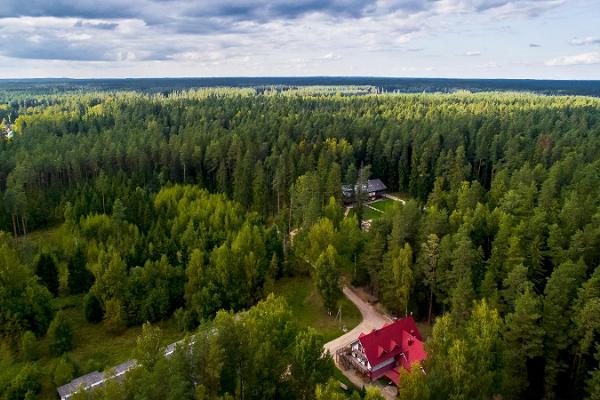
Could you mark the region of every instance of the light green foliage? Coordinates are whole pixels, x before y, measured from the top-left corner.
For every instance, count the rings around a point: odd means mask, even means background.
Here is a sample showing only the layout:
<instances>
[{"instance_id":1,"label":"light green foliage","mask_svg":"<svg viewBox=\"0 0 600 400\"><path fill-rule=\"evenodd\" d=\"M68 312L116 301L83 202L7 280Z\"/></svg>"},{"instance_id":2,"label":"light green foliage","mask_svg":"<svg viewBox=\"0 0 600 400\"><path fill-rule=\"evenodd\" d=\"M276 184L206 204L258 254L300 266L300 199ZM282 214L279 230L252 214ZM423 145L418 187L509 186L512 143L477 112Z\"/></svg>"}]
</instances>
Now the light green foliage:
<instances>
[{"instance_id":1,"label":"light green foliage","mask_svg":"<svg viewBox=\"0 0 600 400\"><path fill-rule=\"evenodd\" d=\"M19 352L20 350L20 356L22 360L27 361L35 361L38 357L38 346L36 338L33 332L29 331L25 331L21 336L20 347Z\"/></svg>"},{"instance_id":2,"label":"light green foliage","mask_svg":"<svg viewBox=\"0 0 600 400\"><path fill-rule=\"evenodd\" d=\"M35 396L41 389L40 379L41 371L33 364L29 363L24 365L14 377L7 388L4 391L4 400L17 400L35 398Z\"/></svg>"},{"instance_id":3,"label":"light green foliage","mask_svg":"<svg viewBox=\"0 0 600 400\"><path fill-rule=\"evenodd\" d=\"M389 263L384 270L384 277L386 284L384 299L389 308L396 311L397 315L407 315L409 301L413 287L414 280L413 261L413 254L412 249L407 242L403 248L393 250L388 255Z\"/></svg>"},{"instance_id":4,"label":"light green foliage","mask_svg":"<svg viewBox=\"0 0 600 400\"><path fill-rule=\"evenodd\" d=\"M400 399L407 400L428 400L430 395L426 381L427 377L420 365L415 363L409 372L403 368L400 369L399 377L398 396Z\"/></svg>"},{"instance_id":5,"label":"light green foliage","mask_svg":"<svg viewBox=\"0 0 600 400\"><path fill-rule=\"evenodd\" d=\"M325 306L330 313L335 311L339 300L342 295L342 292L340 286L340 273L337 259L338 255L334 247L329 245L316 261L314 269L314 280L317 288L324 302Z\"/></svg>"},{"instance_id":6,"label":"light green foliage","mask_svg":"<svg viewBox=\"0 0 600 400\"><path fill-rule=\"evenodd\" d=\"M22 332L30 330L39 335L44 335L51 321L53 312L50 303L51 295L46 288L39 284L29 269L22 265L15 250L9 246L6 240L0 245L0 336L12 338L18 338Z\"/></svg>"},{"instance_id":7,"label":"light green foliage","mask_svg":"<svg viewBox=\"0 0 600 400\"><path fill-rule=\"evenodd\" d=\"M117 335L123 332L126 326L125 311L123 306L121 302L117 299L111 299L106 301L105 306L104 320L104 324L107 330L113 334Z\"/></svg>"},{"instance_id":8,"label":"light green foliage","mask_svg":"<svg viewBox=\"0 0 600 400\"><path fill-rule=\"evenodd\" d=\"M364 398L364 400L383 400L385 399L383 395L381 393L380 389L372 386L370 386L366 388L366 392Z\"/></svg>"},{"instance_id":9,"label":"light green foliage","mask_svg":"<svg viewBox=\"0 0 600 400\"><path fill-rule=\"evenodd\" d=\"M134 357L142 367L148 370L152 370L157 362L159 358L161 358L163 354L163 350L161 345L162 337L160 328L152 326L149 322L142 325L142 334L138 337L134 353Z\"/></svg>"},{"instance_id":10,"label":"light green foliage","mask_svg":"<svg viewBox=\"0 0 600 400\"><path fill-rule=\"evenodd\" d=\"M53 373L53 382L57 387L61 386L70 381L74 378L75 370L74 366L67 357L64 355L57 360Z\"/></svg>"},{"instance_id":11,"label":"light green foliage","mask_svg":"<svg viewBox=\"0 0 600 400\"><path fill-rule=\"evenodd\" d=\"M336 380L330 379L327 384L321 385L317 385L316 390L316 400L346 400L346 398L340 390L339 384Z\"/></svg>"},{"instance_id":12,"label":"light green foliage","mask_svg":"<svg viewBox=\"0 0 600 400\"><path fill-rule=\"evenodd\" d=\"M499 393L502 375L502 359L503 345L501 335L503 323L496 310L490 308L484 300L475 305L463 328L456 329L453 314L443 316L439 318L434 326L432 338L427 347L429 356L425 366L428 374L427 383L432 398L443 398L488 399Z\"/></svg>"},{"instance_id":13,"label":"light green foliage","mask_svg":"<svg viewBox=\"0 0 600 400\"><path fill-rule=\"evenodd\" d=\"M297 334L292 353L292 366L291 373L293 389L297 396L305 399L312 398L315 386L324 383L327 377L332 375L334 366L331 361L330 354L323 354L323 346L324 342L321 336L311 327Z\"/></svg>"}]
</instances>

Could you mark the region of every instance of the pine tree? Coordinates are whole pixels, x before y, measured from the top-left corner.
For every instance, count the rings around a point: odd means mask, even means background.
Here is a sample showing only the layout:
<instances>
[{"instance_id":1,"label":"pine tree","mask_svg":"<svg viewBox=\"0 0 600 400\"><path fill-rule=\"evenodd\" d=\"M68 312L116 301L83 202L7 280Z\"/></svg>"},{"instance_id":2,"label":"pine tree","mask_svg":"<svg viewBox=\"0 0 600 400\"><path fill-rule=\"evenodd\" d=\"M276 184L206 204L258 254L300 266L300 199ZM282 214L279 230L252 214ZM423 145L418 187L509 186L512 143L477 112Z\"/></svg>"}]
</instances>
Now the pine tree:
<instances>
[{"instance_id":1,"label":"pine tree","mask_svg":"<svg viewBox=\"0 0 600 400\"><path fill-rule=\"evenodd\" d=\"M541 326L542 313L542 302L540 296L534 293L532 287L527 287L514 301L514 311L506 316L506 327L504 333L505 350L504 355L505 374L503 384L503 393L508 398L521 399L528 386L528 374L527 361L543 355L543 349L544 332Z\"/></svg>"},{"instance_id":2,"label":"pine tree","mask_svg":"<svg viewBox=\"0 0 600 400\"><path fill-rule=\"evenodd\" d=\"M41 283L48 288L48 289L54 296L58 296L59 286L58 271L54 257L46 251L39 254L34 262L34 269L36 274L40 279Z\"/></svg>"},{"instance_id":3,"label":"pine tree","mask_svg":"<svg viewBox=\"0 0 600 400\"><path fill-rule=\"evenodd\" d=\"M390 285L387 289L387 294L388 302L400 314L407 315L409 299L412 291L414 277L413 268L413 254L410 246L407 242L402 249L396 251L392 251L392 255L391 264L386 275Z\"/></svg>"},{"instance_id":4,"label":"pine tree","mask_svg":"<svg viewBox=\"0 0 600 400\"><path fill-rule=\"evenodd\" d=\"M434 291L436 290L437 280L436 274L439 255L439 237L434 233L428 236L426 242L422 243L421 260L420 264L424 278L424 283L429 289L428 323L431 324L432 312L433 307Z\"/></svg>"},{"instance_id":5,"label":"pine tree","mask_svg":"<svg viewBox=\"0 0 600 400\"><path fill-rule=\"evenodd\" d=\"M577 290L584 278L585 270L585 265L568 261L555 268L546 285L544 292L542 326L546 334L544 343L546 364L545 369L545 397L550 398L555 397L555 388L559 374L563 372L568 365L565 361L563 352L567 350L571 344L572 340L569 334L570 323L569 318L565 317L570 309Z\"/></svg>"},{"instance_id":6,"label":"pine tree","mask_svg":"<svg viewBox=\"0 0 600 400\"><path fill-rule=\"evenodd\" d=\"M72 349L73 334L71 325L62 311L58 311L48 330L48 335L50 339L50 350L53 355L60 355Z\"/></svg>"},{"instance_id":7,"label":"pine tree","mask_svg":"<svg viewBox=\"0 0 600 400\"><path fill-rule=\"evenodd\" d=\"M83 245L78 245L75 250L73 256L69 258L67 265L68 271L68 284L70 293L75 294L84 293L88 291L92 285L94 280L93 274L87 269L87 264Z\"/></svg>"},{"instance_id":8,"label":"pine tree","mask_svg":"<svg viewBox=\"0 0 600 400\"><path fill-rule=\"evenodd\" d=\"M325 307L329 312L331 314L336 308L338 302L341 297L342 293L340 286L340 272L337 263L337 253L335 249L332 245L329 245L323 253L318 258L314 268L314 275L316 286L323 300Z\"/></svg>"}]
</instances>

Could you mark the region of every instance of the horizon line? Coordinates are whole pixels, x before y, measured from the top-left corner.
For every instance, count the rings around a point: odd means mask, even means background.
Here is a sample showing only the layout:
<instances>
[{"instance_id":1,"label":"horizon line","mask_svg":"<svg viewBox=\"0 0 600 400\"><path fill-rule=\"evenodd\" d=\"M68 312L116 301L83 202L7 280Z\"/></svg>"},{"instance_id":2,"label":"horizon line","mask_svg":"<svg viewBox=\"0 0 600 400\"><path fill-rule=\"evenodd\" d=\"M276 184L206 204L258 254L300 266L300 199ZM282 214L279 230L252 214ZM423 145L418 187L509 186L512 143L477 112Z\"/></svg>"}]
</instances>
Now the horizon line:
<instances>
[{"instance_id":1,"label":"horizon line","mask_svg":"<svg viewBox=\"0 0 600 400\"><path fill-rule=\"evenodd\" d=\"M35 77L0 77L0 82L5 81L67 80L74 81L90 81L113 80L147 80L158 79L162 80L175 79L185 80L200 79L305 79L371 79L418 80L468 80L501 81L528 81L583 82L600 82L600 79L585 79L571 78L567 79L545 78L511 78L499 77L495 78L467 77L424 77L369 75L306 75L287 76L283 75L263 76L235 76L162 76L144 77L140 76L136 77L61 77L57 76Z\"/></svg>"}]
</instances>

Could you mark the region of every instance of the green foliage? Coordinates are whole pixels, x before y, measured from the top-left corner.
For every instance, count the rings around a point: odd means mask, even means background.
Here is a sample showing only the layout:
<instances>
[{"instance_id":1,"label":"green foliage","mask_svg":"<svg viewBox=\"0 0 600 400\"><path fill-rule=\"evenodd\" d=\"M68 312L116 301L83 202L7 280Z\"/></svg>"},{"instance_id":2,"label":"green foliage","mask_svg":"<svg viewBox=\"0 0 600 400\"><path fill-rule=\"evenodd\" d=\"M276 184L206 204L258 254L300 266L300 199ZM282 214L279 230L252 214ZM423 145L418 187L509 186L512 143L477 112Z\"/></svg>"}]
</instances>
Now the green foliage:
<instances>
[{"instance_id":1,"label":"green foliage","mask_svg":"<svg viewBox=\"0 0 600 400\"><path fill-rule=\"evenodd\" d=\"M46 331L54 314L50 303L51 295L46 288L40 285L29 269L22 265L16 251L8 245L6 241L0 245L0 337L18 338L22 332L29 330L41 337Z\"/></svg>"},{"instance_id":2,"label":"green foliage","mask_svg":"<svg viewBox=\"0 0 600 400\"><path fill-rule=\"evenodd\" d=\"M388 308L395 311L399 315L407 315L409 301L413 287L414 280L413 263L413 254L411 246L406 242L403 248L393 249L388 256L389 259L388 268L385 268L384 277L386 286L383 299Z\"/></svg>"},{"instance_id":3,"label":"green foliage","mask_svg":"<svg viewBox=\"0 0 600 400\"><path fill-rule=\"evenodd\" d=\"M26 398L30 398L40 392L41 386L40 382L41 372L34 364L28 363L23 366L4 391L4 400L20 400Z\"/></svg>"},{"instance_id":4,"label":"green foliage","mask_svg":"<svg viewBox=\"0 0 600 400\"><path fill-rule=\"evenodd\" d=\"M142 367L148 370L152 370L157 362L163 355L163 349L161 345L162 338L160 328L154 327L149 323L145 323L142 327L142 334L138 337L136 347L134 353L134 357Z\"/></svg>"},{"instance_id":5,"label":"green foliage","mask_svg":"<svg viewBox=\"0 0 600 400\"><path fill-rule=\"evenodd\" d=\"M71 325L62 311L58 311L48 329L48 335L50 342L50 352L54 355L60 355L72 349L73 334Z\"/></svg>"},{"instance_id":6,"label":"green foliage","mask_svg":"<svg viewBox=\"0 0 600 400\"><path fill-rule=\"evenodd\" d=\"M21 337L20 346L19 351L20 349L20 356L22 360L27 361L35 361L38 357L38 347L37 340L34 333L30 331L25 331Z\"/></svg>"},{"instance_id":7,"label":"green foliage","mask_svg":"<svg viewBox=\"0 0 600 400\"><path fill-rule=\"evenodd\" d=\"M55 296L57 296L59 287L58 271L54 257L50 254L45 251L39 254L34 262L34 268L35 274L39 277L42 284Z\"/></svg>"},{"instance_id":8,"label":"green foliage","mask_svg":"<svg viewBox=\"0 0 600 400\"><path fill-rule=\"evenodd\" d=\"M337 253L334 247L329 245L325 250L318 258L315 264L314 271L314 280L317 288L324 302L325 306L330 313L334 311L342 294L340 286L340 273L337 261Z\"/></svg>"},{"instance_id":9,"label":"green foliage","mask_svg":"<svg viewBox=\"0 0 600 400\"><path fill-rule=\"evenodd\" d=\"M346 400L345 396L341 393L338 382L334 379L330 379L327 384L317 385L316 390L315 396L316 400Z\"/></svg>"},{"instance_id":10,"label":"green foliage","mask_svg":"<svg viewBox=\"0 0 600 400\"><path fill-rule=\"evenodd\" d=\"M324 342L321 336L317 334L314 329L308 328L307 330L299 332L294 343L294 348L292 352L292 368L290 372L292 380L292 385L294 393L300 398L307 399L313 398L314 393L314 389L316 385L325 383L327 377L332 376L334 366L329 355L323 355L323 348Z\"/></svg>"},{"instance_id":11,"label":"green foliage","mask_svg":"<svg viewBox=\"0 0 600 400\"><path fill-rule=\"evenodd\" d=\"M505 347L504 359L505 375L503 382L504 393L507 398L521 398L528 386L528 376L536 372L528 370L527 361L543 355L544 333L540 323L542 316L542 304L541 297L534 293L531 288L526 288L524 292L517 297L514 303L514 311L506 316L504 337Z\"/></svg>"},{"instance_id":12,"label":"green foliage","mask_svg":"<svg viewBox=\"0 0 600 400\"><path fill-rule=\"evenodd\" d=\"M464 328L455 329L454 314L447 314L439 318L434 326L432 338L427 347L429 357L426 362L426 369L428 374L427 383L431 398L455 398L488 399L499 393L502 376L502 359L503 345L500 334L503 327L503 323L496 310L490 308L484 300L475 305L469 317L464 323Z\"/></svg>"},{"instance_id":13,"label":"green foliage","mask_svg":"<svg viewBox=\"0 0 600 400\"><path fill-rule=\"evenodd\" d=\"M585 387L593 397L599 324L598 280L593 268L600 264L600 102L595 98L506 93L333 96L311 90L254 95L247 89L210 89L158 96L135 93L81 93L65 95L23 95L11 103L5 117L15 118L15 138L0 144L0 228L13 233L0 235L0 335L15 348L25 330L43 337L53 316L52 303L63 309L63 298L51 299L68 280L69 293L90 293L100 301L89 310L106 310L106 324L79 327L92 333L168 318L176 309L185 329L191 329L220 311L248 309L273 288L281 274L306 273L317 264L329 266L314 271L315 282L329 298L327 307L334 307L340 273L350 274L354 284L363 285L398 313L414 312L416 319L441 315L435 347L454 363L426 370L430 397L540 396L539 380L546 379L546 397L583 397ZM224 383L193 386L183 373L172 373L168 363L158 360L152 373L137 385L166 398L232 396L293 398L290 381L273 388L272 377L239 368L250 360L261 366L267 362L242 351L235 364L224 365L217 380ZM400 191L413 199L385 210L366 233L360 230L362 206L343 219L340 185L362 183L370 176L382 179L392 192ZM494 308L512 326L497 334L506 349L528 348L532 356L524 357L512 351L496 351ZM525 372L502 366L501 374L484 353L495 352ZM489 328L476 327L472 319L485 298ZM225 355L252 342L238 337L236 346L219 346ZM56 236L36 229L59 224L68 221ZM122 386L107 387L107 397L126 397ZM477 330L492 344L493 349L471 338ZM278 365L269 370L278 379L287 376ZM151 383L166 375L170 381L156 389ZM84 318L79 302L71 312ZM438 332L443 332L449 343L444 346ZM483 365L481 375L471 364ZM246 335L265 335L251 329Z\"/></svg>"},{"instance_id":14,"label":"green foliage","mask_svg":"<svg viewBox=\"0 0 600 400\"><path fill-rule=\"evenodd\" d=\"M426 400L430 398L429 389L427 385L425 372L421 369L422 367L416 363L412 365L410 372L403 368L400 369L399 376L398 397L404 400Z\"/></svg>"},{"instance_id":15,"label":"green foliage","mask_svg":"<svg viewBox=\"0 0 600 400\"><path fill-rule=\"evenodd\" d=\"M84 312L86 321L93 323L99 323L103 318L104 313L100 302L94 294L90 293L84 297Z\"/></svg>"},{"instance_id":16,"label":"green foliage","mask_svg":"<svg viewBox=\"0 0 600 400\"><path fill-rule=\"evenodd\" d=\"M76 247L73 255L69 259L67 264L68 270L68 285L70 293L74 294L85 293L89 290L93 283L94 277L92 273L88 269L83 246L80 245Z\"/></svg>"},{"instance_id":17,"label":"green foliage","mask_svg":"<svg viewBox=\"0 0 600 400\"><path fill-rule=\"evenodd\" d=\"M124 308L121 303L118 299L111 299L106 301L105 306L104 319L104 323L108 331L115 335L121 334L124 330L126 326L125 313Z\"/></svg>"},{"instance_id":18,"label":"green foliage","mask_svg":"<svg viewBox=\"0 0 600 400\"><path fill-rule=\"evenodd\" d=\"M384 400L385 398L381 393L380 389L372 386L368 386L366 389L366 394L365 392L364 400Z\"/></svg>"},{"instance_id":19,"label":"green foliage","mask_svg":"<svg viewBox=\"0 0 600 400\"><path fill-rule=\"evenodd\" d=\"M545 389L548 396L554 393L554 387L557 383L557 377L567 366L560 354L571 346L572 339L569 333L570 321L566 315L572 305L577 289L583 281L586 267L581 263L574 263L569 261L558 266L553 272L546 285L544 293L542 326L546 334L544 345L546 362L545 371Z\"/></svg>"},{"instance_id":20,"label":"green foliage","mask_svg":"<svg viewBox=\"0 0 600 400\"><path fill-rule=\"evenodd\" d=\"M172 356L166 359L162 355L158 329L146 324L139 339L135 354L141 366L130 372L118 388L108 386L96 392L92 398L125 398L140 396L153 399L228 399L233 398L258 399L297 399L314 398L315 384L327 381L331 376L333 368L330 356L322 353L323 342L313 330L299 330L294 323L287 304L280 298L270 296L247 311L236 314L220 311L212 323L202 324L194 335L180 342Z\"/></svg>"},{"instance_id":21,"label":"green foliage","mask_svg":"<svg viewBox=\"0 0 600 400\"><path fill-rule=\"evenodd\" d=\"M63 385L71 381L74 377L75 371L75 367L67 357L64 355L60 357L56 363L53 374L53 380L54 384L58 387Z\"/></svg>"}]
</instances>

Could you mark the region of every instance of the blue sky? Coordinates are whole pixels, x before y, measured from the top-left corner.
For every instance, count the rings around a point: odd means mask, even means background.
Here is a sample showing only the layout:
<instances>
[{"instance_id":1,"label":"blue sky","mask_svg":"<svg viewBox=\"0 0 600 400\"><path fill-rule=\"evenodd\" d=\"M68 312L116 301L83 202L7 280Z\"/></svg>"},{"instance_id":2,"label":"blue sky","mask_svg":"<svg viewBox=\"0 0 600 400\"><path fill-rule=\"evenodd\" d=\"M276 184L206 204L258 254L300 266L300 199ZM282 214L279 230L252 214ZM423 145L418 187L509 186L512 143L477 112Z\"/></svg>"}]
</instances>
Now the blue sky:
<instances>
[{"instance_id":1,"label":"blue sky","mask_svg":"<svg viewBox=\"0 0 600 400\"><path fill-rule=\"evenodd\" d=\"M586 0L273 0L0 0L0 78L57 77L164 77L187 76L313 76L317 75L354 76L504 78L563 79L600 79L600 0Z\"/></svg>"}]
</instances>

